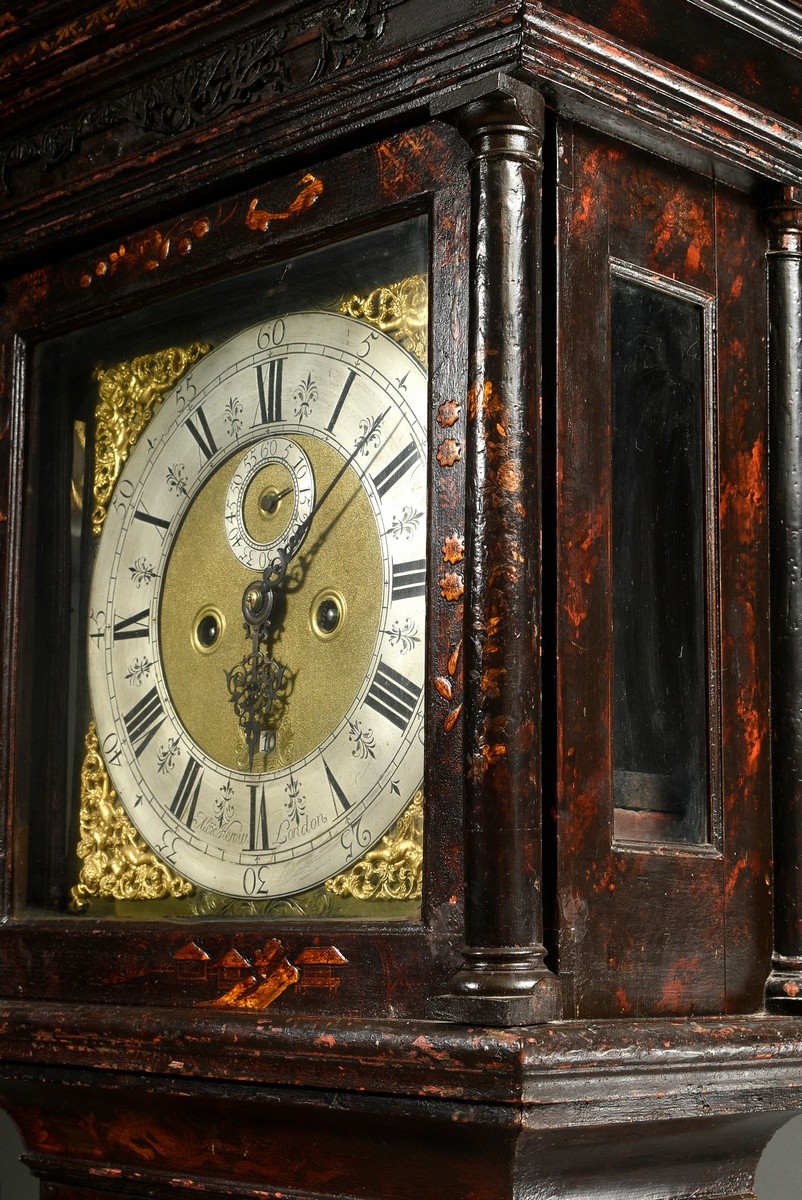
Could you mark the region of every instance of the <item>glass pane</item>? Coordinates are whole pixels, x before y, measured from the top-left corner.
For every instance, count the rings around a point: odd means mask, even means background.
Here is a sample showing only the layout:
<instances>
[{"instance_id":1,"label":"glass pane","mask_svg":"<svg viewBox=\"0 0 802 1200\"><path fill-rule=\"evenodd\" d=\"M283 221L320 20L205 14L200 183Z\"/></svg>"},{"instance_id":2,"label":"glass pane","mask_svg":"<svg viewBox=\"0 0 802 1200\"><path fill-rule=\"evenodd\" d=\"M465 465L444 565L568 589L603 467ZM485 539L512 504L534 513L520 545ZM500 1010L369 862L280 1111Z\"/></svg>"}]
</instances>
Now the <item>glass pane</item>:
<instances>
[{"instance_id":1,"label":"glass pane","mask_svg":"<svg viewBox=\"0 0 802 1200\"><path fill-rule=\"evenodd\" d=\"M39 345L33 363L34 410L48 426L28 504L22 639L37 681L56 680L48 709L30 688L21 695L23 735L50 752L19 754L33 765L17 803L15 855L18 911L34 914L74 912L100 917L198 916L411 920L420 914L426 575L427 274L428 220L419 216L209 285ZM39 631L43 606L58 637L57 654ZM248 621L244 601L254 590L268 598Z\"/></svg>"},{"instance_id":2,"label":"glass pane","mask_svg":"<svg viewBox=\"0 0 802 1200\"><path fill-rule=\"evenodd\" d=\"M628 811L616 819L616 835L631 839L701 842L707 840L708 746L705 595L704 406L704 309L700 304L628 278L613 276L611 287L612 372L612 549L614 658L613 681L613 775L615 808ZM646 822L626 813L653 814Z\"/></svg>"}]
</instances>

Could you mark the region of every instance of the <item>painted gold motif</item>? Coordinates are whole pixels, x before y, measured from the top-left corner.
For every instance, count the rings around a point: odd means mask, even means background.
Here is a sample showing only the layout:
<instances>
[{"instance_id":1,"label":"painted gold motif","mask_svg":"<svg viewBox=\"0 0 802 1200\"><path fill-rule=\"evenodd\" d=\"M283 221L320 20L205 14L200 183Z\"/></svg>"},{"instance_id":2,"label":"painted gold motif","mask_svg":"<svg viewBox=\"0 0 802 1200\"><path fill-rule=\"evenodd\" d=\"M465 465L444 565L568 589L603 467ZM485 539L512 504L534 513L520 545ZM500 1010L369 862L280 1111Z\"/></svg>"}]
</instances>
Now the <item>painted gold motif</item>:
<instances>
[{"instance_id":1,"label":"painted gold motif","mask_svg":"<svg viewBox=\"0 0 802 1200\"><path fill-rule=\"evenodd\" d=\"M108 504L121 469L164 394L171 389L188 369L212 348L205 343L194 343L186 349L170 348L154 354L143 355L108 369L97 368L93 376L99 387L100 399L95 411L96 430L95 441L94 506L92 516L92 532L99 535L105 519Z\"/></svg>"},{"instance_id":2,"label":"painted gold motif","mask_svg":"<svg viewBox=\"0 0 802 1200\"><path fill-rule=\"evenodd\" d=\"M258 196L252 199L245 217L246 227L254 232L266 232L271 224L277 221L288 220L314 205L323 193L324 187L322 180L310 173L306 173L300 180L298 193L286 209L276 212L267 211L260 209Z\"/></svg>"},{"instance_id":3,"label":"painted gold motif","mask_svg":"<svg viewBox=\"0 0 802 1200\"><path fill-rule=\"evenodd\" d=\"M77 853L82 862L78 884L72 888L70 906L73 911L83 911L92 898L112 900L157 900L183 897L192 893L192 885L173 872L153 854L133 828L112 787L101 757L94 723L90 724L85 740L85 755L80 778L80 829Z\"/></svg>"},{"instance_id":4,"label":"painted gold motif","mask_svg":"<svg viewBox=\"0 0 802 1200\"><path fill-rule=\"evenodd\" d=\"M422 891L422 863L423 793L418 790L407 810L373 850L348 871L326 882L326 889L339 896L351 896L360 900L408 900L420 898Z\"/></svg>"},{"instance_id":5,"label":"painted gold motif","mask_svg":"<svg viewBox=\"0 0 802 1200\"><path fill-rule=\"evenodd\" d=\"M426 280L423 275L413 275L393 284L376 288L365 296L353 295L340 304L340 311L344 314L364 321L391 337L411 352L425 365L427 361L428 345L428 298Z\"/></svg>"}]
</instances>

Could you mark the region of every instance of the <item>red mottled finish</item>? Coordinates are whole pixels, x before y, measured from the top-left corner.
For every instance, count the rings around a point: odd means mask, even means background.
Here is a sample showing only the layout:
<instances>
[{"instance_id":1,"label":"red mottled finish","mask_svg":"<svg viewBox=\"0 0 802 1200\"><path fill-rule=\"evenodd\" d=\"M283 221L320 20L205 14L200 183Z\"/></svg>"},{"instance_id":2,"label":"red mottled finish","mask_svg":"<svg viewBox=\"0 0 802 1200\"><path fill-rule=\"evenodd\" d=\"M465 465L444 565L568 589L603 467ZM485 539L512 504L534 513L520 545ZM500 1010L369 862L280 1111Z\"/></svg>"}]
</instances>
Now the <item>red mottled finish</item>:
<instances>
[{"instance_id":1,"label":"red mottled finish","mask_svg":"<svg viewBox=\"0 0 802 1200\"><path fill-rule=\"evenodd\" d=\"M560 137L558 417L558 701L560 708L558 871L560 973L569 1013L629 1015L746 1011L760 1007L764 969L770 948L767 585L765 422L765 325L754 317L765 303L764 245L755 209L738 196L609 140L566 126ZM709 722L711 777L710 845L696 849L662 846L657 815L625 813L619 820L619 838L636 827L651 847L613 838L610 689L612 676L608 280L608 256L717 296L718 479L707 479L719 528L707 529L708 563L713 563L719 542L721 597L720 661L717 632L718 576L707 577L710 664L721 665L721 714L712 709ZM721 787L717 781L721 721Z\"/></svg>"}]
</instances>

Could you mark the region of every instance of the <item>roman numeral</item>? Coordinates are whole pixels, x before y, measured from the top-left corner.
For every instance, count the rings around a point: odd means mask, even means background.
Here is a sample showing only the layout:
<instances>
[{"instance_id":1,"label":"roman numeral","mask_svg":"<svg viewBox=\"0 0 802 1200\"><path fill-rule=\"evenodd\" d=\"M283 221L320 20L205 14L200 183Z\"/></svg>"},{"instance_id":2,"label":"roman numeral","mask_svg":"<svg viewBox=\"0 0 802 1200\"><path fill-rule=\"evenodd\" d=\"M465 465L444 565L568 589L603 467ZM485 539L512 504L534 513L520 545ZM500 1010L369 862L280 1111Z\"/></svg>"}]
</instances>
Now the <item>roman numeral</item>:
<instances>
[{"instance_id":1,"label":"roman numeral","mask_svg":"<svg viewBox=\"0 0 802 1200\"><path fill-rule=\"evenodd\" d=\"M330 420L327 426L327 431L332 432L340 414L345 401L356 376L354 371L350 370L342 390L336 404Z\"/></svg>"},{"instance_id":2,"label":"roman numeral","mask_svg":"<svg viewBox=\"0 0 802 1200\"><path fill-rule=\"evenodd\" d=\"M165 713L154 685L132 708L123 718L128 736L137 757L139 758L161 726L165 718Z\"/></svg>"},{"instance_id":3,"label":"roman numeral","mask_svg":"<svg viewBox=\"0 0 802 1200\"><path fill-rule=\"evenodd\" d=\"M192 417L188 418L186 422L186 426L198 445L207 462L217 450L207 419L202 407L199 407L195 414L201 429L196 428Z\"/></svg>"},{"instance_id":4,"label":"roman numeral","mask_svg":"<svg viewBox=\"0 0 802 1200\"><path fill-rule=\"evenodd\" d=\"M160 540L164 538L164 531L168 530L170 522L161 518L154 516L143 510L136 510L134 514L134 518L146 523L153 525L159 532Z\"/></svg>"},{"instance_id":5,"label":"roman numeral","mask_svg":"<svg viewBox=\"0 0 802 1200\"><path fill-rule=\"evenodd\" d=\"M261 795L257 797L257 785L250 784L250 813L249 850L263 850L269 848L265 792L264 784L261 789Z\"/></svg>"},{"instance_id":6,"label":"roman numeral","mask_svg":"<svg viewBox=\"0 0 802 1200\"><path fill-rule=\"evenodd\" d=\"M148 622L150 611L148 607L140 612L115 623L113 636L115 640L135 639L148 636Z\"/></svg>"},{"instance_id":7,"label":"roman numeral","mask_svg":"<svg viewBox=\"0 0 802 1200\"><path fill-rule=\"evenodd\" d=\"M417 449L414 443L410 442L406 447L399 452L373 479L374 486L381 497L414 465L418 457Z\"/></svg>"},{"instance_id":8,"label":"roman numeral","mask_svg":"<svg viewBox=\"0 0 802 1200\"><path fill-rule=\"evenodd\" d=\"M371 687L364 702L400 729L404 730L412 717L421 689L380 659Z\"/></svg>"},{"instance_id":9,"label":"roman numeral","mask_svg":"<svg viewBox=\"0 0 802 1200\"><path fill-rule=\"evenodd\" d=\"M392 569L393 576L392 583L392 601L425 595L426 569L426 560L416 560L409 563L393 564Z\"/></svg>"},{"instance_id":10,"label":"roman numeral","mask_svg":"<svg viewBox=\"0 0 802 1200\"><path fill-rule=\"evenodd\" d=\"M170 807L171 812L191 829L195 813L196 806L203 775L200 765L194 758L190 756Z\"/></svg>"},{"instance_id":11,"label":"roman numeral","mask_svg":"<svg viewBox=\"0 0 802 1200\"><path fill-rule=\"evenodd\" d=\"M350 802L324 759L323 764L332 794L336 801L338 801L342 809L346 812L350 807Z\"/></svg>"},{"instance_id":12,"label":"roman numeral","mask_svg":"<svg viewBox=\"0 0 802 1200\"><path fill-rule=\"evenodd\" d=\"M269 423L282 420L281 406L282 402L283 358L277 358L267 361L267 386L265 387L264 369L265 364L258 364L256 368L259 403L259 419L261 423Z\"/></svg>"}]
</instances>

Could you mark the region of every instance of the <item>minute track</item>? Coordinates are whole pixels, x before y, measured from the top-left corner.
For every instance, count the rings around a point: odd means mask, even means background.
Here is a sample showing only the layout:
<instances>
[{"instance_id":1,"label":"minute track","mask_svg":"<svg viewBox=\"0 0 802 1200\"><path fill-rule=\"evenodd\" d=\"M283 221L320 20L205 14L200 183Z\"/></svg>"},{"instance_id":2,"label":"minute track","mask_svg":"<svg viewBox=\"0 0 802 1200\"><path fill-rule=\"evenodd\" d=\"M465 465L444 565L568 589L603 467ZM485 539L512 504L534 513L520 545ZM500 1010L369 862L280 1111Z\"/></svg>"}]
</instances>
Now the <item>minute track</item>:
<instances>
[{"instance_id":1,"label":"minute track","mask_svg":"<svg viewBox=\"0 0 802 1200\"><path fill-rule=\"evenodd\" d=\"M121 477L130 500L108 518L97 559L109 590L92 598L93 610L115 613L105 642L113 688L90 666L99 729L117 720L123 752L111 778L141 835L155 848L168 837L177 870L201 886L234 896L289 895L332 877L364 849L365 830L375 842L400 814L422 778L422 744L407 731L423 700L426 560L425 375L405 351L382 335L366 340L364 325L332 313L294 314L270 327L281 344L259 345L261 327L245 331L195 366L180 413L168 399L151 421L149 452L137 445ZM226 498L228 482L254 447L278 434L289 443L292 461L309 460L318 486L304 540L291 561L275 629L292 684L274 712L275 750L258 749L250 772L227 708L223 667L241 659L244 643L240 605L244 590L260 574L236 559L247 536L258 548L286 526L299 485L273 475L270 456L256 463L243 489ZM394 567L390 527L397 515L399 488L420 514ZM133 647L155 664L156 680L136 691L129 672ZM170 776L157 769L169 737L180 736L184 755ZM145 562L152 604L148 608L128 566ZM400 643L391 627L397 610L412 622L416 635ZM184 462L186 494L167 485L167 470ZM240 512L244 523L231 547L225 533ZM111 582L105 564L120 560L125 566ZM193 649L195 630L215 629Z\"/></svg>"}]
</instances>

